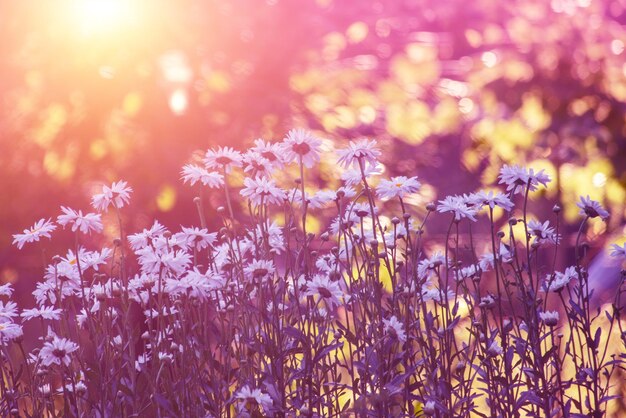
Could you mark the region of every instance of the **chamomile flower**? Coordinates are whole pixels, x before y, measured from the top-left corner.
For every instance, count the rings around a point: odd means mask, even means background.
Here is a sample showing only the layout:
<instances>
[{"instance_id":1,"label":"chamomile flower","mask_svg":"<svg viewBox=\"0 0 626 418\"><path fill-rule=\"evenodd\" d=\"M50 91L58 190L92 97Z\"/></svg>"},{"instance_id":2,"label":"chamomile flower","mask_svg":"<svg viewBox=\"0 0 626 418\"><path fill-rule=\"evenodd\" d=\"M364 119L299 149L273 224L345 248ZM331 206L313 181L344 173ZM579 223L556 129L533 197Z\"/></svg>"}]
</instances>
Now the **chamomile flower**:
<instances>
[{"instance_id":1,"label":"chamomile flower","mask_svg":"<svg viewBox=\"0 0 626 418\"><path fill-rule=\"evenodd\" d=\"M282 229L274 220L271 224L268 221L263 229L261 224L257 225L256 230L256 234L250 234L252 239L256 239L261 245L266 239L272 253L279 254L285 251L285 244Z\"/></svg>"},{"instance_id":2,"label":"chamomile flower","mask_svg":"<svg viewBox=\"0 0 626 418\"><path fill-rule=\"evenodd\" d=\"M530 191L536 190L540 183L547 187L547 183L551 181L550 177L541 170L539 172L535 173L533 169L527 169L524 167L504 165L500 171L500 179L499 184L506 184L507 188L506 191L513 191L514 194L525 192L525 187L528 185Z\"/></svg>"},{"instance_id":3,"label":"chamomile flower","mask_svg":"<svg viewBox=\"0 0 626 418\"><path fill-rule=\"evenodd\" d=\"M473 264L466 267L462 268L458 271L458 279L460 280L469 279L467 278L473 279L478 277L479 279L481 272L479 266Z\"/></svg>"},{"instance_id":4,"label":"chamomile flower","mask_svg":"<svg viewBox=\"0 0 626 418\"><path fill-rule=\"evenodd\" d=\"M492 357L498 356L503 354L503 349L498 341L494 339L490 344L487 349L487 354Z\"/></svg>"},{"instance_id":5,"label":"chamomile flower","mask_svg":"<svg viewBox=\"0 0 626 418\"><path fill-rule=\"evenodd\" d=\"M182 232L174 234L173 238L182 245L187 248L195 248L198 252L209 246L213 246L217 239L217 233L209 233L206 228L189 227L182 227Z\"/></svg>"},{"instance_id":6,"label":"chamomile flower","mask_svg":"<svg viewBox=\"0 0 626 418\"><path fill-rule=\"evenodd\" d=\"M356 191L351 187L347 186L345 187L341 187L336 190L321 190L315 193L313 200L318 200L324 204L327 203L345 198L348 199L356 196Z\"/></svg>"},{"instance_id":7,"label":"chamomile flower","mask_svg":"<svg viewBox=\"0 0 626 418\"><path fill-rule=\"evenodd\" d=\"M580 202L576 203L580 210L579 214L591 218L599 217L604 220L609 217L609 213L603 208L599 202L590 199L588 194L586 198L580 195Z\"/></svg>"},{"instance_id":8,"label":"chamomile flower","mask_svg":"<svg viewBox=\"0 0 626 418\"><path fill-rule=\"evenodd\" d=\"M57 227L50 220L40 219L30 228L24 230L22 234L14 234L12 243L18 247L18 249L22 249L23 245L26 243L34 242L38 242L42 237L51 238L51 234Z\"/></svg>"},{"instance_id":9,"label":"chamomile flower","mask_svg":"<svg viewBox=\"0 0 626 418\"><path fill-rule=\"evenodd\" d=\"M55 335L52 340L45 343L39 354L42 363L46 366L50 366L53 364L69 366L71 359L69 355L78 349L78 345L65 338L60 338Z\"/></svg>"},{"instance_id":10,"label":"chamomile flower","mask_svg":"<svg viewBox=\"0 0 626 418\"><path fill-rule=\"evenodd\" d=\"M271 143L259 138L254 141L254 146L250 148L250 152L251 151L258 154L268 161L274 168L281 168L284 164L284 160L282 150L282 144L278 143Z\"/></svg>"},{"instance_id":11,"label":"chamomile flower","mask_svg":"<svg viewBox=\"0 0 626 418\"><path fill-rule=\"evenodd\" d=\"M344 296L338 282L331 281L331 280L328 276L319 274L312 277L314 278L306 283L307 289L305 296L319 297L319 300L323 300L327 306L331 309L341 304L341 298Z\"/></svg>"},{"instance_id":12,"label":"chamomile flower","mask_svg":"<svg viewBox=\"0 0 626 418\"><path fill-rule=\"evenodd\" d=\"M207 169L224 169L227 173L231 171L233 167L240 167L242 164L242 156L240 152L230 147L221 147L221 146L216 149L211 149L207 151L203 160Z\"/></svg>"},{"instance_id":13,"label":"chamomile flower","mask_svg":"<svg viewBox=\"0 0 626 418\"><path fill-rule=\"evenodd\" d=\"M62 214L57 217L57 222L64 227L69 224L71 224L71 230L74 232L78 230L83 233L91 233L91 230L98 233L103 231L103 227L100 214L90 213L83 214L81 210L77 211L67 207L61 206Z\"/></svg>"},{"instance_id":14,"label":"chamomile flower","mask_svg":"<svg viewBox=\"0 0 626 418\"><path fill-rule=\"evenodd\" d=\"M434 301L441 304L448 302L454 301L455 295L454 290L448 289L445 293L443 290L436 288L432 288L422 287L422 300L425 302L430 301Z\"/></svg>"},{"instance_id":15,"label":"chamomile flower","mask_svg":"<svg viewBox=\"0 0 626 418\"><path fill-rule=\"evenodd\" d=\"M244 187L240 192L241 195L249 199L254 204L257 206L263 204L274 204L279 205L283 203L287 196L285 191L277 186L274 180L262 177L258 177L254 179L250 178L244 178Z\"/></svg>"},{"instance_id":16,"label":"chamomile flower","mask_svg":"<svg viewBox=\"0 0 626 418\"><path fill-rule=\"evenodd\" d=\"M353 166L360 167L360 164L368 163L372 166L376 166L378 157L381 155L380 149L376 148L377 143L376 140L362 139L355 141L350 141L348 147L338 151L339 157L338 164L346 168Z\"/></svg>"},{"instance_id":17,"label":"chamomile flower","mask_svg":"<svg viewBox=\"0 0 626 418\"><path fill-rule=\"evenodd\" d=\"M254 260L248 264L244 268L244 273L249 277L255 279L264 279L273 276L275 270L274 263L270 260Z\"/></svg>"},{"instance_id":18,"label":"chamomile flower","mask_svg":"<svg viewBox=\"0 0 626 418\"><path fill-rule=\"evenodd\" d=\"M483 271L487 271L494 267L494 254L491 252L486 252L481 258L479 262L479 266ZM513 259L513 255L511 251L505 244L501 244L499 250L497 258L504 263L510 263Z\"/></svg>"},{"instance_id":19,"label":"chamomile flower","mask_svg":"<svg viewBox=\"0 0 626 418\"><path fill-rule=\"evenodd\" d=\"M385 200L395 198L403 198L408 194L417 192L420 188L421 184L416 177L397 176L388 180L384 179L381 180L376 188L376 192L380 198Z\"/></svg>"},{"instance_id":20,"label":"chamomile flower","mask_svg":"<svg viewBox=\"0 0 626 418\"><path fill-rule=\"evenodd\" d=\"M247 385L238 390L234 397L240 401L244 402L244 407L252 407L256 406L260 408L263 412L268 413L273 404L272 398L267 394L256 388L252 389Z\"/></svg>"},{"instance_id":21,"label":"chamomile flower","mask_svg":"<svg viewBox=\"0 0 626 418\"><path fill-rule=\"evenodd\" d=\"M620 247L618 244L612 244L611 247L611 256L616 257L626 258L626 242L621 245Z\"/></svg>"},{"instance_id":22,"label":"chamomile flower","mask_svg":"<svg viewBox=\"0 0 626 418\"><path fill-rule=\"evenodd\" d=\"M372 207L368 203L364 202L358 202L353 204L348 208L351 214L355 215L359 218L363 218L367 216L371 216L372 211ZM374 215L378 215L378 208L374 206Z\"/></svg>"},{"instance_id":23,"label":"chamomile flower","mask_svg":"<svg viewBox=\"0 0 626 418\"><path fill-rule=\"evenodd\" d=\"M539 244L546 243L550 243L554 244L558 243L559 239L558 235L555 232L554 228L549 226L549 221L545 221L544 223L534 220L530 220L528 223L528 228L529 234L535 236L535 241Z\"/></svg>"},{"instance_id":24,"label":"chamomile flower","mask_svg":"<svg viewBox=\"0 0 626 418\"><path fill-rule=\"evenodd\" d=\"M0 322L0 342L11 341L23 335L23 331L22 326L11 322Z\"/></svg>"},{"instance_id":25,"label":"chamomile flower","mask_svg":"<svg viewBox=\"0 0 626 418\"><path fill-rule=\"evenodd\" d=\"M295 162L302 160L302 163L305 167L310 168L320 160L320 154L321 140L317 139L311 132L303 129L291 129L283 141L283 146L282 146L286 161Z\"/></svg>"},{"instance_id":26,"label":"chamomile flower","mask_svg":"<svg viewBox=\"0 0 626 418\"><path fill-rule=\"evenodd\" d=\"M548 291L557 292L566 287L570 282L578 277L578 273L575 266L569 266L564 272L560 272L556 271L553 275L547 275L547 276L544 282L544 291Z\"/></svg>"},{"instance_id":27,"label":"chamomile flower","mask_svg":"<svg viewBox=\"0 0 626 418\"><path fill-rule=\"evenodd\" d=\"M130 235L127 237L131 247L134 250L138 250L147 246L152 243L153 240L160 236L168 230L156 220L153 224L149 229L144 229L142 232Z\"/></svg>"},{"instance_id":28,"label":"chamomile flower","mask_svg":"<svg viewBox=\"0 0 626 418\"><path fill-rule=\"evenodd\" d=\"M341 178L347 186L353 186L358 184L362 182L362 177L364 173L366 179L370 177L375 176L382 174L383 170L381 164L377 164L376 166L367 165L365 168L363 173L361 173L360 169L349 169L342 173Z\"/></svg>"},{"instance_id":29,"label":"chamomile flower","mask_svg":"<svg viewBox=\"0 0 626 418\"><path fill-rule=\"evenodd\" d=\"M244 168L244 172L248 174L253 177L262 177L269 176L272 172L274 168L270 161L257 152L249 151L244 154L242 159Z\"/></svg>"},{"instance_id":30,"label":"chamomile flower","mask_svg":"<svg viewBox=\"0 0 626 418\"><path fill-rule=\"evenodd\" d=\"M514 204L507 196L500 192L495 193L492 191L487 192L483 190L472 194L471 198L474 202L480 206L488 206L493 210L496 206L500 207L509 213L513 208Z\"/></svg>"},{"instance_id":31,"label":"chamomile flower","mask_svg":"<svg viewBox=\"0 0 626 418\"><path fill-rule=\"evenodd\" d=\"M128 187L126 181L118 181L120 182L115 182L110 186L103 186L102 193L95 194L92 198L92 205L98 212L107 211L109 206L112 205L116 208L121 208L130 201L130 193L132 192L132 188Z\"/></svg>"},{"instance_id":32,"label":"chamomile flower","mask_svg":"<svg viewBox=\"0 0 626 418\"><path fill-rule=\"evenodd\" d=\"M221 188L224 184L224 179L223 175L217 172L207 170L207 169L194 164L186 164L181 171L181 178L185 184L189 182L191 186L195 185L198 182L210 188Z\"/></svg>"},{"instance_id":33,"label":"chamomile flower","mask_svg":"<svg viewBox=\"0 0 626 418\"><path fill-rule=\"evenodd\" d=\"M14 290L11 283L7 283L3 285L0 285L0 296L8 296L8 297L12 296Z\"/></svg>"},{"instance_id":34,"label":"chamomile flower","mask_svg":"<svg viewBox=\"0 0 626 418\"><path fill-rule=\"evenodd\" d=\"M432 272L442 265L444 265L446 260L444 255L441 252L437 251L429 258L421 260L418 264L417 273L420 278L425 279L429 277Z\"/></svg>"},{"instance_id":35,"label":"chamomile flower","mask_svg":"<svg viewBox=\"0 0 626 418\"><path fill-rule=\"evenodd\" d=\"M347 230L360 223L360 218L353 212L347 212L341 217L336 217L331 223L329 230L334 235L338 234L343 229Z\"/></svg>"},{"instance_id":36,"label":"chamomile flower","mask_svg":"<svg viewBox=\"0 0 626 418\"><path fill-rule=\"evenodd\" d=\"M436 210L440 213L453 212L455 221L459 221L463 218L467 218L473 221L477 221L474 216L476 213L476 209L473 207L469 207L465 201L461 196L447 196L444 200L440 200Z\"/></svg>"},{"instance_id":37,"label":"chamomile flower","mask_svg":"<svg viewBox=\"0 0 626 418\"><path fill-rule=\"evenodd\" d=\"M63 309L56 309L52 306L42 306L38 308L24 309L20 315L23 319L23 321L28 321L32 319L39 318L49 320L59 320Z\"/></svg>"},{"instance_id":38,"label":"chamomile flower","mask_svg":"<svg viewBox=\"0 0 626 418\"><path fill-rule=\"evenodd\" d=\"M17 317L17 303L10 301L5 304L4 302L0 301L0 323L9 322L13 322L13 317Z\"/></svg>"},{"instance_id":39,"label":"chamomile flower","mask_svg":"<svg viewBox=\"0 0 626 418\"><path fill-rule=\"evenodd\" d=\"M391 338L396 339L401 343L406 342L407 338L403 325L394 315L388 319L382 319L385 329L385 331Z\"/></svg>"},{"instance_id":40,"label":"chamomile flower","mask_svg":"<svg viewBox=\"0 0 626 418\"><path fill-rule=\"evenodd\" d=\"M542 322L549 327L553 327L557 325L559 320L559 313L556 311L545 311L543 312L539 312L539 317L541 321Z\"/></svg>"}]
</instances>

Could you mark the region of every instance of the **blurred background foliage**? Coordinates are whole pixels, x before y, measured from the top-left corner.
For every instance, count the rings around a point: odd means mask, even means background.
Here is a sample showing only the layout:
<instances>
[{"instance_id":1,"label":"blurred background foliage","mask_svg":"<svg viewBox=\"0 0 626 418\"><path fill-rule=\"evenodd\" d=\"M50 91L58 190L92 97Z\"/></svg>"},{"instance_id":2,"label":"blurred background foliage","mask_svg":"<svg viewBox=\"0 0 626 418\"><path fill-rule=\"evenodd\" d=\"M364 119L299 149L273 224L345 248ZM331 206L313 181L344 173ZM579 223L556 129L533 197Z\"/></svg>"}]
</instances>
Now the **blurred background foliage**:
<instances>
[{"instance_id":1,"label":"blurred background foliage","mask_svg":"<svg viewBox=\"0 0 626 418\"><path fill-rule=\"evenodd\" d=\"M594 236L608 229L608 240L623 240L626 194L626 29L626 0L472 0L386 0L382 1L298 0L20 0L0 0L0 136L0 281L15 281L19 276L36 277L41 267L39 247L28 248L18 257L10 237L42 217L55 217L61 204L86 209L93 189L103 182L126 179L135 191L127 221L130 230L144 227L157 217L170 227L197 224L192 199L195 191L179 183L180 168L193 152L219 145L246 147L257 137L279 140L290 127L308 127L340 147L349 139L374 136L381 142L387 174L418 175L426 185L420 203L453 194L472 191L495 180L501 164L512 163L546 169L557 183L547 190L547 200L533 209L539 218L548 217L553 204L561 203L570 233L576 230L578 194L601 200L613 214L608 223L592 222L588 234ZM318 179L333 182L333 170Z\"/></svg>"}]
</instances>

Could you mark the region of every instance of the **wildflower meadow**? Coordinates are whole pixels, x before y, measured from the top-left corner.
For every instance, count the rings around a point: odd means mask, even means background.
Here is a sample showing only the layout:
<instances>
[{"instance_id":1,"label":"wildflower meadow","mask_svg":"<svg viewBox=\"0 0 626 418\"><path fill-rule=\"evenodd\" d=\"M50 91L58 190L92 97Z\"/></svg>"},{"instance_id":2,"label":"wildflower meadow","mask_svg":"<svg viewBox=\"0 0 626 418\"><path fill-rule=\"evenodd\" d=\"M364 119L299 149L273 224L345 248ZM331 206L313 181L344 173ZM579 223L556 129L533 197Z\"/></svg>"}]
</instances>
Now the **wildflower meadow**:
<instances>
[{"instance_id":1,"label":"wildflower meadow","mask_svg":"<svg viewBox=\"0 0 626 418\"><path fill-rule=\"evenodd\" d=\"M306 129L291 129L281 141L256 140L247 151L217 146L182 164L180 188L193 188L197 217L178 219L180 227L170 230L156 219L142 231L128 230L126 212L139 185L121 180L104 186L80 207L50 207L48 216L12 236L15 247L46 246L42 254L41 278L27 306L12 302L13 286L5 283L0 289L1 383L1 416L50 417L409 417L604 417L611 405L622 402L626 333L621 311L624 273L610 298L598 298L590 281L587 227L592 222L604 222L612 215L598 202L582 195L577 202L579 231L573 243L565 243L561 233L563 207L556 206L545 220L530 216L532 206L541 202L528 196L553 187L551 176L530 166L502 165L494 185L416 205L412 199L424 186L419 175L388 177L378 160L384 152L374 139L355 140L335 149ZM320 160L329 159L342 170L341 187L317 189ZM616 264L626 261L626 243L607 249ZM429 224L438 218L448 226L445 235L429 237ZM114 231L115 238L102 248L93 244L104 230ZM55 245L56 238L69 236L73 245L66 249ZM310 232L313 217L328 220L315 232ZM557 266L557 256L565 252L572 265Z\"/></svg>"},{"instance_id":2,"label":"wildflower meadow","mask_svg":"<svg viewBox=\"0 0 626 418\"><path fill-rule=\"evenodd\" d=\"M0 418L626 418L626 89L626 0L0 0Z\"/></svg>"}]
</instances>

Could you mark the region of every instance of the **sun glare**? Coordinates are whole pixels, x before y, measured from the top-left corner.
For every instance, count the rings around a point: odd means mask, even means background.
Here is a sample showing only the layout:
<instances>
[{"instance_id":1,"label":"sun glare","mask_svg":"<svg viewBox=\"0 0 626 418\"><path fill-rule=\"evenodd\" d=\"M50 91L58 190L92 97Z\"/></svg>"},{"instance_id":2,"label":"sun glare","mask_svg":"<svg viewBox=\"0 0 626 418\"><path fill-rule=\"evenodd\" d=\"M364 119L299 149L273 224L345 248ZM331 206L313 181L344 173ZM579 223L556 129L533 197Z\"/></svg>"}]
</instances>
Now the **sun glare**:
<instances>
[{"instance_id":1,"label":"sun glare","mask_svg":"<svg viewBox=\"0 0 626 418\"><path fill-rule=\"evenodd\" d=\"M108 32L116 30L130 22L133 17L133 12L132 1L124 0L74 0L74 15L83 33L87 35L102 32Z\"/></svg>"}]
</instances>

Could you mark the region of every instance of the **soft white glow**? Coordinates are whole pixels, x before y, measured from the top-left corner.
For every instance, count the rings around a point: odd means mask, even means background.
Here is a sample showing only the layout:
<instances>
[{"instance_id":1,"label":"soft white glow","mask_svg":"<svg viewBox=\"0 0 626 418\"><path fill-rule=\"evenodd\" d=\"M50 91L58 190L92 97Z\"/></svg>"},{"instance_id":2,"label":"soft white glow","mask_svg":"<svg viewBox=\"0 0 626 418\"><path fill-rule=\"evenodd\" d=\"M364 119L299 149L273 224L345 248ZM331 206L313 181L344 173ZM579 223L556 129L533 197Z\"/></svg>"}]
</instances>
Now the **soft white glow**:
<instances>
[{"instance_id":1,"label":"soft white glow","mask_svg":"<svg viewBox=\"0 0 626 418\"><path fill-rule=\"evenodd\" d=\"M188 106L188 98L186 90L182 88L178 88L173 91L170 95L169 100L169 106L171 111L176 115L180 115L184 114Z\"/></svg>"},{"instance_id":2,"label":"soft white glow","mask_svg":"<svg viewBox=\"0 0 626 418\"><path fill-rule=\"evenodd\" d=\"M592 182L595 187L599 188L603 187L606 183L607 179L607 177L604 173L600 172L598 172L594 174L592 178Z\"/></svg>"},{"instance_id":3,"label":"soft white glow","mask_svg":"<svg viewBox=\"0 0 626 418\"><path fill-rule=\"evenodd\" d=\"M74 0L74 4L73 11L78 25L84 34L93 34L99 32L115 30L129 22L132 17L133 13L131 5L132 2L127 0Z\"/></svg>"},{"instance_id":4,"label":"soft white glow","mask_svg":"<svg viewBox=\"0 0 626 418\"><path fill-rule=\"evenodd\" d=\"M498 60L498 56L492 51L487 51L482 54L481 59L484 65L489 68L493 67L497 64Z\"/></svg>"},{"instance_id":5,"label":"soft white glow","mask_svg":"<svg viewBox=\"0 0 626 418\"><path fill-rule=\"evenodd\" d=\"M190 66L188 65L186 57L184 53L180 51L170 51L160 57L159 61L164 78L167 82L179 85L185 85L191 81L193 75Z\"/></svg>"},{"instance_id":6,"label":"soft white glow","mask_svg":"<svg viewBox=\"0 0 626 418\"><path fill-rule=\"evenodd\" d=\"M467 114L471 113L474 109L474 103L471 99L467 98L462 98L459 102L459 109L462 113Z\"/></svg>"}]
</instances>

